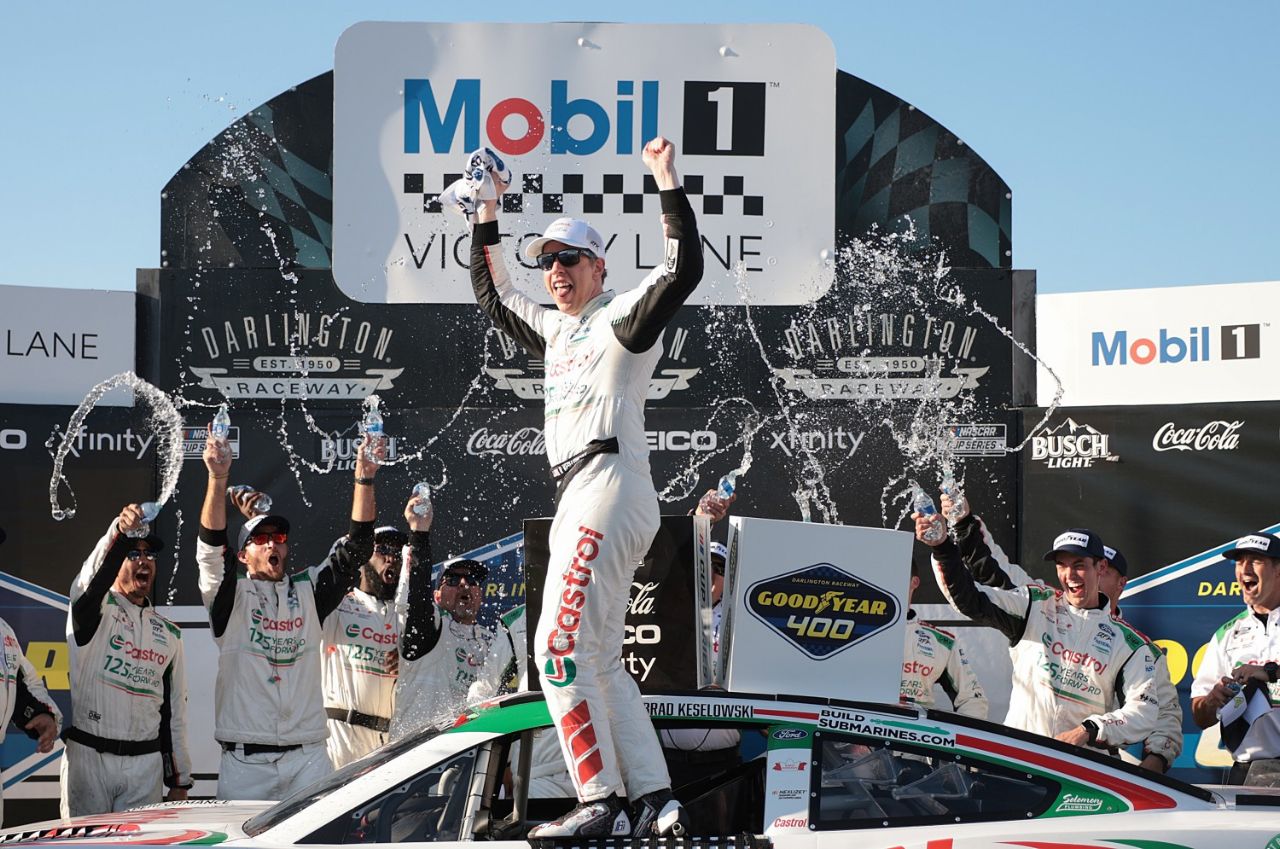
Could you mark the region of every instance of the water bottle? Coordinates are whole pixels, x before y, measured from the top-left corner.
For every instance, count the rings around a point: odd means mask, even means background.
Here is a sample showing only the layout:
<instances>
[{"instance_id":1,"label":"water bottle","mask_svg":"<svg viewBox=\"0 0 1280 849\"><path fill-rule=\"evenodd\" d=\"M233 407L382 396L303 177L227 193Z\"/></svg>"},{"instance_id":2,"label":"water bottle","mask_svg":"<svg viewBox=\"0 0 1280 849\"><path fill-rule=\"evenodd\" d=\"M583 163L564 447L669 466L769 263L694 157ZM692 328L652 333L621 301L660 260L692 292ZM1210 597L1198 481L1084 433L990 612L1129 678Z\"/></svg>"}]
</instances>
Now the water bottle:
<instances>
[{"instance_id":1,"label":"water bottle","mask_svg":"<svg viewBox=\"0 0 1280 849\"><path fill-rule=\"evenodd\" d=\"M969 506L963 490L955 480L953 472L948 468L944 470L944 475L941 485L941 490L950 497L952 507L946 515L947 521L953 525L968 514Z\"/></svg>"},{"instance_id":2,"label":"water bottle","mask_svg":"<svg viewBox=\"0 0 1280 849\"><path fill-rule=\"evenodd\" d=\"M432 507L430 495L430 487L427 482L423 481L415 485L411 495L422 499L412 507L413 513L419 516L427 516L431 511Z\"/></svg>"},{"instance_id":3,"label":"water bottle","mask_svg":"<svg viewBox=\"0 0 1280 849\"><path fill-rule=\"evenodd\" d=\"M369 449L367 453L367 458L372 461L376 460L373 450L383 437L384 429L383 419L379 409L380 405L380 398L376 395L369 395L364 402L365 411L360 426L360 430L369 437Z\"/></svg>"},{"instance_id":4,"label":"water bottle","mask_svg":"<svg viewBox=\"0 0 1280 849\"><path fill-rule=\"evenodd\" d=\"M228 405L222 402L217 412L213 418L210 433L214 438L224 442L228 439L231 423L228 411Z\"/></svg>"},{"instance_id":5,"label":"water bottle","mask_svg":"<svg viewBox=\"0 0 1280 849\"><path fill-rule=\"evenodd\" d=\"M258 498L254 503L251 509L254 516L263 515L270 513L272 506L272 501L269 495L265 493L260 493ZM252 495L255 491L254 487L247 485L236 485L228 488L228 496L233 502L243 494L245 496Z\"/></svg>"},{"instance_id":6,"label":"water bottle","mask_svg":"<svg viewBox=\"0 0 1280 849\"><path fill-rule=\"evenodd\" d=\"M722 500L727 500L734 495L736 487L736 478L739 473L736 469L721 477L717 488L716 495Z\"/></svg>"},{"instance_id":7,"label":"water bottle","mask_svg":"<svg viewBox=\"0 0 1280 849\"><path fill-rule=\"evenodd\" d=\"M917 483L912 483L912 506L914 512L926 517L937 516L936 507L932 499ZM941 542L946 534L946 527L939 523L933 523L922 539L926 544L933 545Z\"/></svg>"},{"instance_id":8,"label":"water bottle","mask_svg":"<svg viewBox=\"0 0 1280 849\"><path fill-rule=\"evenodd\" d=\"M148 501L139 505L143 516L143 521L137 529L130 531L126 531L125 535L131 538L144 538L150 535L151 529L150 523L156 519L161 509L161 505L157 502Z\"/></svg>"}]
</instances>

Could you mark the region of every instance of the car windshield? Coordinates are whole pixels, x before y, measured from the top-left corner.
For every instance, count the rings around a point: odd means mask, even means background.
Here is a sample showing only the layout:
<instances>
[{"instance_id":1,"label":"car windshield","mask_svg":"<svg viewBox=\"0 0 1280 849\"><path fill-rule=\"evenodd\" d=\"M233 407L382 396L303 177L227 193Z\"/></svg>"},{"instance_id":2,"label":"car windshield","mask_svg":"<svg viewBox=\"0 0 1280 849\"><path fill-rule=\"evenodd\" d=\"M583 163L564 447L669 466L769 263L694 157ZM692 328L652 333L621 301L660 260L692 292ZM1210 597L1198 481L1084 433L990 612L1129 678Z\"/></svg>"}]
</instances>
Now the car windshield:
<instances>
[{"instance_id":1,"label":"car windshield","mask_svg":"<svg viewBox=\"0 0 1280 849\"><path fill-rule=\"evenodd\" d=\"M245 822L243 827L247 836L257 836L324 798L338 788L344 786L395 758L403 752L416 747L440 734L443 729L425 727L377 750L367 756L352 762L333 772L321 780L285 798L272 807Z\"/></svg>"}]
</instances>

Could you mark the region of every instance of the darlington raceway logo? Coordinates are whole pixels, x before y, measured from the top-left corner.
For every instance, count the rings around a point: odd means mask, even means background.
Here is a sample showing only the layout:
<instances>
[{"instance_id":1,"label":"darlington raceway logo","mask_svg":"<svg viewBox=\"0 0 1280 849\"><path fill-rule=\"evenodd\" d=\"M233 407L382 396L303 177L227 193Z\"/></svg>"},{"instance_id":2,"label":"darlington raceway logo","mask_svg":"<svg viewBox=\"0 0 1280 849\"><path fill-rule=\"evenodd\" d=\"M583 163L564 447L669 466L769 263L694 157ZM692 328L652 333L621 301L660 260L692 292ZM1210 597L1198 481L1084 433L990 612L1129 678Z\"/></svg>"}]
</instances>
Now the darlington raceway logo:
<instances>
[{"instance_id":1,"label":"darlington raceway logo","mask_svg":"<svg viewBox=\"0 0 1280 849\"><path fill-rule=\"evenodd\" d=\"M1065 422L1031 439L1032 460L1044 461L1046 468L1090 468L1099 460L1114 462L1120 458L1111 454L1109 448L1110 436L1101 432L1089 425L1077 423L1069 417Z\"/></svg>"},{"instance_id":2,"label":"darlington raceway logo","mask_svg":"<svg viewBox=\"0 0 1280 849\"><path fill-rule=\"evenodd\" d=\"M200 387L216 390L228 399L363 399L371 394L391 389L403 369L382 367L390 361L389 349L394 330L344 315L301 312L282 312L240 316L194 329L202 344L196 349L207 358L204 365L190 365L190 371L201 379Z\"/></svg>"},{"instance_id":3,"label":"darlington raceway logo","mask_svg":"<svg viewBox=\"0 0 1280 849\"><path fill-rule=\"evenodd\" d=\"M1210 326L1194 326L1188 328L1185 336L1170 334L1168 328L1159 328L1155 338L1132 335L1127 330L1107 331L1094 331L1091 335L1091 364L1095 367L1160 364L1199 363L1221 360L1257 359L1261 357L1260 346L1261 324L1243 324L1218 326L1212 335ZM1213 339L1217 340L1215 357Z\"/></svg>"},{"instance_id":4,"label":"darlington raceway logo","mask_svg":"<svg viewBox=\"0 0 1280 849\"><path fill-rule=\"evenodd\" d=\"M824 660L894 624L900 616L898 601L891 594L828 563L819 563L785 575L760 581L748 588L746 595L748 611L813 660Z\"/></svg>"},{"instance_id":5,"label":"darlington raceway logo","mask_svg":"<svg viewBox=\"0 0 1280 849\"><path fill-rule=\"evenodd\" d=\"M527 369L513 368L485 368L486 372L493 378L495 389L510 391L523 400L541 400L544 396L545 361L529 359ZM661 359L650 381L647 400L662 400L674 392L690 389L690 380L700 373L701 368L681 368L667 367ZM670 328L670 332L664 338L669 341L664 351L664 357L679 363L685 362L683 355L689 336L688 331L682 328ZM520 352L519 347L510 337L500 331L496 331L503 357L507 360L513 360Z\"/></svg>"},{"instance_id":6,"label":"darlington raceway logo","mask_svg":"<svg viewBox=\"0 0 1280 849\"><path fill-rule=\"evenodd\" d=\"M1172 422L1167 422L1160 427L1152 437L1152 448L1159 452L1172 451L1233 451L1238 447L1239 439L1238 431L1244 424L1243 420L1228 421L1216 419L1198 427L1179 428Z\"/></svg>"},{"instance_id":7,"label":"darlington raceway logo","mask_svg":"<svg viewBox=\"0 0 1280 849\"><path fill-rule=\"evenodd\" d=\"M922 314L885 312L877 315L845 315L824 320L793 322L784 334L784 351L808 368L772 368L773 373L781 379L785 388L816 400L874 399L895 400L914 398L949 399L977 386L990 367L952 367L948 373L943 362L969 360L977 335L977 327ZM901 356L861 356L867 348L878 350L900 348Z\"/></svg>"}]
</instances>

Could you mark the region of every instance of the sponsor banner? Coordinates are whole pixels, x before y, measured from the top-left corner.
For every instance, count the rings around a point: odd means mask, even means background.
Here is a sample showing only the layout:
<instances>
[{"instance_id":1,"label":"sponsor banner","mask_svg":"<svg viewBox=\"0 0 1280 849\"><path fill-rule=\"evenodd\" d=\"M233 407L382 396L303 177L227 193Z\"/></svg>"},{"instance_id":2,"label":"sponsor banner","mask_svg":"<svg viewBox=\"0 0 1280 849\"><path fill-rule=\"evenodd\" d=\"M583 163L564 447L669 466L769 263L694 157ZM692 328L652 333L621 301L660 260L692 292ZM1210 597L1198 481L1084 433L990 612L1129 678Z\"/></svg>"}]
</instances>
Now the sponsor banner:
<instances>
[{"instance_id":1,"label":"sponsor banner","mask_svg":"<svg viewBox=\"0 0 1280 849\"><path fill-rule=\"evenodd\" d=\"M1064 406L1104 405L1175 404L1278 399L1280 391L1273 378L1280 360L1280 338L1272 322L1260 317L1280 314L1280 281L1044 295L1037 296L1037 354L1062 380ZM1043 367L1036 378L1039 404L1051 403L1058 385Z\"/></svg>"},{"instance_id":2,"label":"sponsor banner","mask_svg":"<svg viewBox=\"0 0 1280 849\"><path fill-rule=\"evenodd\" d=\"M468 231L461 218L441 209L435 197L462 172L467 153L486 145L511 165L514 182L502 202L508 264L531 267L520 248L560 215L589 219L606 238L610 271L640 277L663 261L657 189L639 157L643 144L660 133L675 142L682 179L697 211L709 270L698 295L716 304L738 304L741 285L756 304L803 303L831 284L831 229L812 222L835 222L834 193L798 194L793 186L796 163L804 163L806 179L834 184L835 64L831 41L818 29L799 25L695 25L678 27L629 24L442 24L365 22L345 30L335 47L333 266L338 283L351 298L373 302L470 303ZM527 292L546 303L540 285Z\"/></svg>"},{"instance_id":3,"label":"sponsor banner","mask_svg":"<svg viewBox=\"0 0 1280 849\"><path fill-rule=\"evenodd\" d=\"M953 423L939 426L939 444L944 450L949 448L955 457L1004 457L1010 444L1006 425L1002 423L960 424Z\"/></svg>"},{"instance_id":4,"label":"sponsor banner","mask_svg":"<svg viewBox=\"0 0 1280 849\"><path fill-rule=\"evenodd\" d=\"M0 338L4 344L0 365L0 403L78 405L92 386L118 373L135 370L135 350L136 296L133 292L17 286L0 286L0 300L5 306L0 322ZM132 406L132 391L116 388L97 402L103 406Z\"/></svg>"},{"instance_id":5,"label":"sponsor banner","mask_svg":"<svg viewBox=\"0 0 1280 849\"><path fill-rule=\"evenodd\" d=\"M809 658L821 660L846 649L892 625L900 615L899 605L893 595L829 563L820 563L786 574L759 581L747 588L745 597L747 610L795 645Z\"/></svg>"},{"instance_id":6,"label":"sponsor banner","mask_svg":"<svg viewBox=\"0 0 1280 849\"><path fill-rule=\"evenodd\" d=\"M1175 774L1183 779L1213 783L1223 781L1229 756L1190 720L1189 695L1202 647L1223 623L1243 610L1233 564L1220 555L1238 537L1275 527L1280 518L1272 501L1257 497L1259 483L1280 476L1280 402L1077 408L1056 411L1049 427L1071 420L1106 436L1107 452L1117 461L1051 468L1043 461L1024 462L1022 563L1033 576L1057 585L1050 565L1040 562L1040 555L1066 527L1089 527L1126 556L1130 578L1121 602L1123 616L1165 650L1172 679L1178 689L1184 717L1185 751L1175 765ZM1027 427L1038 421L1044 411L1027 409L1023 415ZM972 502L973 509L981 515L984 505Z\"/></svg>"},{"instance_id":7,"label":"sponsor banner","mask_svg":"<svg viewBox=\"0 0 1280 849\"><path fill-rule=\"evenodd\" d=\"M625 619L621 662L643 692L699 687L697 653L688 649L698 645L700 629L695 587L694 518L686 516L665 516L645 558L633 576ZM557 665L555 669L540 669L534 660L532 644L542 612L543 593L549 569L558 567L550 562L549 535L552 519L532 519L524 521L529 629L530 688L536 688L540 676L567 683L575 672L572 663L578 609L563 601L559 628L550 635L564 652L553 659ZM578 568L572 564L559 564L559 569Z\"/></svg>"},{"instance_id":8,"label":"sponsor banner","mask_svg":"<svg viewBox=\"0 0 1280 849\"><path fill-rule=\"evenodd\" d=\"M197 426L183 426L182 432L183 456L185 460L202 460L204 450L208 436L209 425L199 425ZM233 425L228 429L227 442L231 450L233 459L240 459L240 426Z\"/></svg>"}]
</instances>

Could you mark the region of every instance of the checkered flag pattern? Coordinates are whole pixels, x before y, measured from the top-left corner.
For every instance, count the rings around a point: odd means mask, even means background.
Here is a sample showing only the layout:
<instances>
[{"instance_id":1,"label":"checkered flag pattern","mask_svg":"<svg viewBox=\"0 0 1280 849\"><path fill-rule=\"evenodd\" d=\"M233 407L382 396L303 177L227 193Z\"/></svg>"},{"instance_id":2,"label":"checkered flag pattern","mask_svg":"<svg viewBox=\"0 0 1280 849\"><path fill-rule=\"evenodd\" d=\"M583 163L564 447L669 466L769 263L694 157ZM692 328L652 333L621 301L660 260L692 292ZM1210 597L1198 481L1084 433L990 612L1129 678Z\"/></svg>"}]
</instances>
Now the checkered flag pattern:
<instances>
[{"instance_id":1,"label":"checkered flag pattern","mask_svg":"<svg viewBox=\"0 0 1280 849\"><path fill-rule=\"evenodd\" d=\"M511 188L502 198L502 212L507 213L535 213L580 216L604 214L656 214L660 209L657 197L659 189L650 174L604 174L589 183L583 174L568 174L552 177L539 173L517 174ZM747 194L744 177L735 175L707 178L702 175L685 175L683 183L695 210L704 215L740 214L747 216L764 216L764 196ZM402 189L406 195L421 196L425 213L443 212L437 195L462 176L459 172L443 174L438 190L428 189L426 175L419 173L405 173Z\"/></svg>"}]
</instances>

